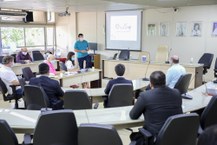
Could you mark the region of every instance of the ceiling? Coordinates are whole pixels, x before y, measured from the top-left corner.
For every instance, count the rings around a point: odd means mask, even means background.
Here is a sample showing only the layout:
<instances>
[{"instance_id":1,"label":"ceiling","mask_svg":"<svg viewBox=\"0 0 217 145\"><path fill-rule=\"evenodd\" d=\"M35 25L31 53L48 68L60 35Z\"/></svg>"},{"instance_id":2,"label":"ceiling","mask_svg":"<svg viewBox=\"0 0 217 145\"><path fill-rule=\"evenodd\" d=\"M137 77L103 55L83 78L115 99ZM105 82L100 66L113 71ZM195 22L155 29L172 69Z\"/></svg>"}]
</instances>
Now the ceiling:
<instances>
[{"instance_id":1,"label":"ceiling","mask_svg":"<svg viewBox=\"0 0 217 145\"><path fill-rule=\"evenodd\" d=\"M70 7L70 11L101 11L113 10L136 9L144 9L160 7L162 8L167 7L176 7L189 6L210 5L215 5L217 4L217 0L0 0L0 7L3 8L23 9L30 10L51 11L60 12L64 11L66 7Z\"/></svg>"}]
</instances>

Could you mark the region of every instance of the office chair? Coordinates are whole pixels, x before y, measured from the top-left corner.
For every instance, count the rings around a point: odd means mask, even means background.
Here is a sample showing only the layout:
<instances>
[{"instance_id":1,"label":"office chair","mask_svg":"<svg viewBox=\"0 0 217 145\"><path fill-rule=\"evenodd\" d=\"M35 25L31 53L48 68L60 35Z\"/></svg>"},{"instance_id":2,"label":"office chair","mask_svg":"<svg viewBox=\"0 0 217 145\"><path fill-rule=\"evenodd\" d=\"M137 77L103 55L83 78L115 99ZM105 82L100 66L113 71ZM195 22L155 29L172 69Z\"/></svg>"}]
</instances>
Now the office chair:
<instances>
[{"instance_id":1,"label":"office chair","mask_svg":"<svg viewBox=\"0 0 217 145\"><path fill-rule=\"evenodd\" d=\"M209 68L210 70L210 66L211 66L214 55L215 54L208 53L204 53L200 59L199 59L198 63L205 65L203 66L203 70L204 68L203 72L204 76L208 71Z\"/></svg>"},{"instance_id":2,"label":"office chair","mask_svg":"<svg viewBox=\"0 0 217 145\"><path fill-rule=\"evenodd\" d=\"M208 127L212 126L213 125L217 124L217 117L216 113L217 107L217 96L213 96L209 103L204 110L201 115L200 121L201 125L201 129L204 130ZM202 131L198 132L201 133L201 132Z\"/></svg>"},{"instance_id":3,"label":"office chair","mask_svg":"<svg viewBox=\"0 0 217 145\"><path fill-rule=\"evenodd\" d=\"M115 107L128 106L133 105L133 85L131 84L114 84L108 96L108 102L107 107Z\"/></svg>"},{"instance_id":4,"label":"office chair","mask_svg":"<svg viewBox=\"0 0 217 145\"><path fill-rule=\"evenodd\" d=\"M33 140L33 144L36 145L78 145L78 130L76 120L74 113L70 110L54 110L56 111L51 111L43 112L40 116L34 131ZM25 135L26 140L25 144L28 144L31 140L31 136L29 135Z\"/></svg>"},{"instance_id":5,"label":"office chair","mask_svg":"<svg viewBox=\"0 0 217 145\"><path fill-rule=\"evenodd\" d=\"M16 87L20 85L15 86L17 85L13 85L9 86L12 88L12 94L8 94L8 90L5 84L2 80L1 78L0 80L0 88L3 96L3 100L6 101L12 102L11 101L11 100L15 100L15 109L18 109L19 107L18 102L21 97L22 99L22 95L20 95L16 94Z\"/></svg>"},{"instance_id":6,"label":"office chair","mask_svg":"<svg viewBox=\"0 0 217 145\"><path fill-rule=\"evenodd\" d=\"M123 144L116 130L113 126L109 125L93 124L81 124L79 127L78 140L78 144L81 145L123 145Z\"/></svg>"},{"instance_id":7,"label":"office chair","mask_svg":"<svg viewBox=\"0 0 217 145\"><path fill-rule=\"evenodd\" d=\"M24 76L25 81L28 81L32 78L36 77L36 75L34 75L30 67L24 67L26 68L22 68L23 78Z\"/></svg>"},{"instance_id":8,"label":"office chair","mask_svg":"<svg viewBox=\"0 0 217 145\"><path fill-rule=\"evenodd\" d=\"M0 120L0 145L18 145L18 141L16 136L14 132L13 131L5 120Z\"/></svg>"},{"instance_id":9,"label":"office chair","mask_svg":"<svg viewBox=\"0 0 217 145\"><path fill-rule=\"evenodd\" d=\"M24 88L24 99L26 106L27 109L30 110L41 110L43 108L48 108L50 105L49 100L46 94L43 89L44 88L42 88L38 86L29 85L25 85Z\"/></svg>"},{"instance_id":10,"label":"office chair","mask_svg":"<svg viewBox=\"0 0 217 145\"><path fill-rule=\"evenodd\" d=\"M32 51L33 60L36 61L44 60L44 57L40 51Z\"/></svg>"},{"instance_id":11,"label":"office chair","mask_svg":"<svg viewBox=\"0 0 217 145\"><path fill-rule=\"evenodd\" d=\"M92 109L92 104L86 92L85 91L77 90L69 90L71 91L66 91L64 94L63 99L64 97L64 109L70 109L74 110L85 109Z\"/></svg>"},{"instance_id":12,"label":"office chair","mask_svg":"<svg viewBox=\"0 0 217 145\"><path fill-rule=\"evenodd\" d=\"M160 130L157 136L155 141L151 140L151 138L153 138L152 134L148 131L146 129L142 128L139 129L140 132L143 136L146 143L146 145L196 145L197 136L197 132L199 127L199 116L195 113L191 113L193 114L181 114L172 116L167 119L163 126Z\"/></svg>"},{"instance_id":13,"label":"office chair","mask_svg":"<svg viewBox=\"0 0 217 145\"><path fill-rule=\"evenodd\" d=\"M214 70L214 77L217 78L217 58L216 58Z\"/></svg>"},{"instance_id":14,"label":"office chair","mask_svg":"<svg viewBox=\"0 0 217 145\"><path fill-rule=\"evenodd\" d=\"M59 61L60 69L67 72L67 68L65 64L66 63L60 62Z\"/></svg>"},{"instance_id":15,"label":"office chair","mask_svg":"<svg viewBox=\"0 0 217 145\"><path fill-rule=\"evenodd\" d=\"M120 59L118 60L129 60L130 58L130 50L121 50L121 51L118 58Z\"/></svg>"},{"instance_id":16,"label":"office chair","mask_svg":"<svg viewBox=\"0 0 217 145\"><path fill-rule=\"evenodd\" d=\"M180 94L181 94L182 98L187 99L193 99L191 98L193 97L188 94L187 93L190 83L192 74L185 74L181 76L180 76L179 80L177 82L174 87L175 89L179 90Z\"/></svg>"},{"instance_id":17,"label":"office chair","mask_svg":"<svg viewBox=\"0 0 217 145\"><path fill-rule=\"evenodd\" d=\"M14 63L16 63L16 54L12 54L10 55L14 57Z\"/></svg>"},{"instance_id":18,"label":"office chair","mask_svg":"<svg viewBox=\"0 0 217 145\"><path fill-rule=\"evenodd\" d=\"M0 63L2 63L2 60L4 56L0 56Z\"/></svg>"},{"instance_id":19,"label":"office chair","mask_svg":"<svg viewBox=\"0 0 217 145\"><path fill-rule=\"evenodd\" d=\"M168 46L161 46L159 47L158 48L156 54L155 62L161 63L165 63L167 60L168 62L169 52Z\"/></svg>"}]
</instances>

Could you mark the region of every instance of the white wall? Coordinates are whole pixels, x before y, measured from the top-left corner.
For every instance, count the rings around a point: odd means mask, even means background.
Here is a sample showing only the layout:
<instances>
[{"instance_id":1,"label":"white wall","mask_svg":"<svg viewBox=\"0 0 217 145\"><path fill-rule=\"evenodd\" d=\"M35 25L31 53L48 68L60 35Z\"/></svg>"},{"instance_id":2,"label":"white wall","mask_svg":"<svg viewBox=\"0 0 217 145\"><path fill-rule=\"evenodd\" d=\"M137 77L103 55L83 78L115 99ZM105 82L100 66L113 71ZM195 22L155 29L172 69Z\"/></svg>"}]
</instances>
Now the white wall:
<instances>
[{"instance_id":1,"label":"white wall","mask_svg":"<svg viewBox=\"0 0 217 145\"><path fill-rule=\"evenodd\" d=\"M184 7L180 8L178 12L174 12L173 9L155 9L145 10L143 14L143 20L142 45L142 49L145 50L150 51L151 55L151 59L154 60L157 47L161 45L168 45L172 50L171 54L176 54L180 56L181 62L186 63L190 62L190 58L193 57L196 63L204 52L209 52L217 54L217 37L211 37L212 22L217 21L217 5L212 6L206 6L188 7ZM57 19L57 32L60 27L66 30L65 33L69 33L74 34L77 32L83 33L88 41L96 41L99 45L99 51L103 56L103 58L110 57L117 52L113 51L105 51L105 12L83 12L79 13L75 13L75 16L70 16L74 18L67 20ZM147 36L146 32L147 24L150 23L156 23L158 26L158 32L160 22L168 22L169 24L170 33L169 37L159 37L159 32L157 36ZM189 24L188 29L189 27L188 36L186 37L176 37L175 34L176 23L181 21L185 21ZM202 37L196 38L190 36L190 24L195 21L202 21ZM68 39L68 45L74 43L76 37L73 37L73 39ZM209 72L209 78L213 78L213 73L212 68ZM136 57L136 53L135 52L131 54ZM74 21L76 21L76 27L74 27ZM213 66L215 59L214 57ZM67 30L71 29L71 31Z\"/></svg>"}]
</instances>

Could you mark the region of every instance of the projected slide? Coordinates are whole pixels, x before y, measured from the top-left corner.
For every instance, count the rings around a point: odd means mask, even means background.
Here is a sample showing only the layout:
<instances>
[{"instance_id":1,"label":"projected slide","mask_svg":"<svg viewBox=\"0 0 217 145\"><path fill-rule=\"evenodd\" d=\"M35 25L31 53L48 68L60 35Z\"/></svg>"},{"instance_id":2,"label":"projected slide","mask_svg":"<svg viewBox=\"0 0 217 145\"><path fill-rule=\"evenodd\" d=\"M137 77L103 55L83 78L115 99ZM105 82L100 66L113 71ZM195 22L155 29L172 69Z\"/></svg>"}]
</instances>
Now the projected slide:
<instances>
[{"instance_id":1,"label":"projected slide","mask_svg":"<svg viewBox=\"0 0 217 145\"><path fill-rule=\"evenodd\" d=\"M131 41L137 41L137 16L111 16L111 22L110 27L111 25L110 34L111 32L110 40L114 40Z\"/></svg>"},{"instance_id":2,"label":"projected slide","mask_svg":"<svg viewBox=\"0 0 217 145\"><path fill-rule=\"evenodd\" d=\"M141 28L142 23L142 10L137 10L133 11L114 11L106 12L106 49L113 50L121 50L125 49L130 50L141 50L141 34L142 30Z\"/></svg>"}]
</instances>

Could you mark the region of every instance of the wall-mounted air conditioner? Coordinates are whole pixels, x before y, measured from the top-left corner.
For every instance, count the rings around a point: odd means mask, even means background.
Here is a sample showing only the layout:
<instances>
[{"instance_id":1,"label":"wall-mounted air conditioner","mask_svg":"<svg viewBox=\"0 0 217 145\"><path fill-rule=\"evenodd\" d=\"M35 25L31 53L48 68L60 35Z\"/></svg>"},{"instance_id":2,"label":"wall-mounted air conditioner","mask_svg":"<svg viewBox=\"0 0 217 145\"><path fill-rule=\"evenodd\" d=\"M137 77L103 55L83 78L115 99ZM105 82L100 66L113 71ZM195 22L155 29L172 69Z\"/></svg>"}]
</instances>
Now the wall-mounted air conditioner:
<instances>
[{"instance_id":1,"label":"wall-mounted air conditioner","mask_svg":"<svg viewBox=\"0 0 217 145\"><path fill-rule=\"evenodd\" d=\"M9 11L1 10L0 13L0 17L14 17L25 18L27 14L26 12L18 11Z\"/></svg>"}]
</instances>

